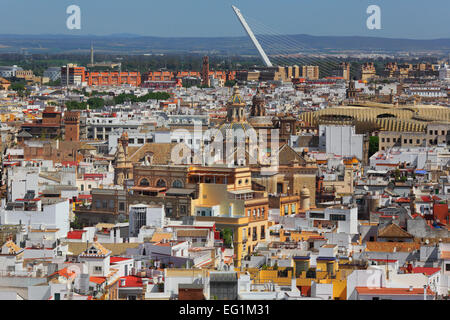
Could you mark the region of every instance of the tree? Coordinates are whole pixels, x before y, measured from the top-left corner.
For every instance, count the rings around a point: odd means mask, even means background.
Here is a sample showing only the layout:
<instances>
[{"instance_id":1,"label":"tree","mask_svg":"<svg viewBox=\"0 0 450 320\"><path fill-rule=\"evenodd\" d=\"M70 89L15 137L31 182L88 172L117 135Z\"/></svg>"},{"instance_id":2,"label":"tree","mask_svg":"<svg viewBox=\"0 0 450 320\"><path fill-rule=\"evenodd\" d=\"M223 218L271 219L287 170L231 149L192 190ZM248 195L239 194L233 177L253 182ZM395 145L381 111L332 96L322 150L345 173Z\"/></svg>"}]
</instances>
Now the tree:
<instances>
[{"instance_id":1,"label":"tree","mask_svg":"<svg viewBox=\"0 0 450 320\"><path fill-rule=\"evenodd\" d=\"M236 83L236 81L234 80L227 80L224 85L227 87L233 87Z\"/></svg>"},{"instance_id":2,"label":"tree","mask_svg":"<svg viewBox=\"0 0 450 320\"><path fill-rule=\"evenodd\" d=\"M369 139L369 157L370 157L378 151L379 147L379 137L377 136L371 136Z\"/></svg>"},{"instance_id":3,"label":"tree","mask_svg":"<svg viewBox=\"0 0 450 320\"><path fill-rule=\"evenodd\" d=\"M25 86L24 84L19 82L16 82L11 84L10 89L16 91L21 91L25 90Z\"/></svg>"},{"instance_id":4,"label":"tree","mask_svg":"<svg viewBox=\"0 0 450 320\"><path fill-rule=\"evenodd\" d=\"M83 226L78 217L79 216L75 216L73 221L70 223L70 227L74 229L75 230L79 230L83 228Z\"/></svg>"},{"instance_id":5,"label":"tree","mask_svg":"<svg viewBox=\"0 0 450 320\"><path fill-rule=\"evenodd\" d=\"M72 109L78 110L82 110L86 109L87 105L87 103L83 102L72 101L68 101L67 103L66 101L66 106L68 110L74 110Z\"/></svg>"},{"instance_id":6,"label":"tree","mask_svg":"<svg viewBox=\"0 0 450 320\"><path fill-rule=\"evenodd\" d=\"M229 248L230 247L232 246L233 236L233 231L229 228L224 228L222 232L222 236L224 241L224 245Z\"/></svg>"},{"instance_id":7,"label":"tree","mask_svg":"<svg viewBox=\"0 0 450 320\"><path fill-rule=\"evenodd\" d=\"M88 98L87 104L88 104L90 108L95 109L99 109L103 108L103 107L105 103L103 99L98 97Z\"/></svg>"}]
</instances>

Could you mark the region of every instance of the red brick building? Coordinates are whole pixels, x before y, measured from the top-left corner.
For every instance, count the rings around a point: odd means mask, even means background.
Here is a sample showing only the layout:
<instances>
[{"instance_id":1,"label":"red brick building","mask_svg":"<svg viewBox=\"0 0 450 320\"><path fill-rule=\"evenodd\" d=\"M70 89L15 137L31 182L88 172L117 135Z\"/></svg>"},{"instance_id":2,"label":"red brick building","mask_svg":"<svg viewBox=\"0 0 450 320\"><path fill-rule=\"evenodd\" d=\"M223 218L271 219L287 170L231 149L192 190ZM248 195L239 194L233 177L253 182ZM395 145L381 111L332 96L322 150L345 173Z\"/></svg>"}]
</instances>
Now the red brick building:
<instances>
[{"instance_id":1,"label":"red brick building","mask_svg":"<svg viewBox=\"0 0 450 320\"><path fill-rule=\"evenodd\" d=\"M140 86L141 82L141 76L140 72L85 72L85 80L88 86L99 86L106 85L110 86L127 84L133 86Z\"/></svg>"}]
</instances>

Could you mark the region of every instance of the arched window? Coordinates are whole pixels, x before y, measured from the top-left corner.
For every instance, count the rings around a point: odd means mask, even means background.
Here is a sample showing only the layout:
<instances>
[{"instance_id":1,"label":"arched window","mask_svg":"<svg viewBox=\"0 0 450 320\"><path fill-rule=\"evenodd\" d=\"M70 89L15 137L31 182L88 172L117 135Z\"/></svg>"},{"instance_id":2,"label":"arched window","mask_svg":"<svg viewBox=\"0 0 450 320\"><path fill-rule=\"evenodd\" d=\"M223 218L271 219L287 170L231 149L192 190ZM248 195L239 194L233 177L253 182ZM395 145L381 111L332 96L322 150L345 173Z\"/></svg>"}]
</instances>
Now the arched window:
<instances>
[{"instance_id":1,"label":"arched window","mask_svg":"<svg viewBox=\"0 0 450 320\"><path fill-rule=\"evenodd\" d=\"M156 184L157 187L166 187L166 183L163 179L159 179Z\"/></svg>"},{"instance_id":2,"label":"arched window","mask_svg":"<svg viewBox=\"0 0 450 320\"><path fill-rule=\"evenodd\" d=\"M140 180L139 185L142 186L150 186L150 185L149 181L145 178L144 178Z\"/></svg>"},{"instance_id":3,"label":"arched window","mask_svg":"<svg viewBox=\"0 0 450 320\"><path fill-rule=\"evenodd\" d=\"M183 184L180 180L176 180L172 183L172 187L177 188L183 188Z\"/></svg>"}]
</instances>

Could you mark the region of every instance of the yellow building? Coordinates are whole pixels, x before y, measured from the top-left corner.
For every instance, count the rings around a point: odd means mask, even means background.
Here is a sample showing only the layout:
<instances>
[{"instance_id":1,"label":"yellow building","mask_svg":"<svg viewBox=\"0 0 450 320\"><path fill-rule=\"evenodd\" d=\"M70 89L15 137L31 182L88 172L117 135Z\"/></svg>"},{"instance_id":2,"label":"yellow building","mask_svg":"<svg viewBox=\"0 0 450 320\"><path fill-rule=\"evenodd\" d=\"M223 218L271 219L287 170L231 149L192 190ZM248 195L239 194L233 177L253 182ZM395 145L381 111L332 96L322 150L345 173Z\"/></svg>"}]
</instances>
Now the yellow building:
<instances>
[{"instance_id":1,"label":"yellow building","mask_svg":"<svg viewBox=\"0 0 450 320\"><path fill-rule=\"evenodd\" d=\"M243 258L252 253L256 245L261 241L266 241L268 233L268 200L266 195L259 195L250 189L229 190L227 184L199 183L199 195L197 199L191 201L191 211L198 221L215 221L217 229L221 230L230 229L232 232L232 240L234 251L235 266L240 266Z\"/></svg>"},{"instance_id":2,"label":"yellow building","mask_svg":"<svg viewBox=\"0 0 450 320\"><path fill-rule=\"evenodd\" d=\"M308 295L313 281L320 284L333 284L333 291L332 300L346 300L347 283L346 279L348 274L347 270L339 270L339 263L337 259L333 257L317 257L316 262L316 268L310 268L310 256L297 256L293 258L294 262L294 267L297 284L297 286L301 291L303 295Z\"/></svg>"}]
</instances>

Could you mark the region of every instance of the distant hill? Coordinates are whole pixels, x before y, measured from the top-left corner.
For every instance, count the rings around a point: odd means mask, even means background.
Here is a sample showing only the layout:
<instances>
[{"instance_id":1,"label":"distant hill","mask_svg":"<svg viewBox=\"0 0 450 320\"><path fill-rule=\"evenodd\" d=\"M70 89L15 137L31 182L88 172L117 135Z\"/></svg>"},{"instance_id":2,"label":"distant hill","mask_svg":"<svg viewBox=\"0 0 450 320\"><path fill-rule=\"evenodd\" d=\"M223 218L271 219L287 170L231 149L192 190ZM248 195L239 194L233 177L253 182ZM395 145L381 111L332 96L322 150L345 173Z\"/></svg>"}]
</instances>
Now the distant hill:
<instances>
[{"instance_id":1,"label":"distant hill","mask_svg":"<svg viewBox=\"0 0 450 320\"><path fill-rule=\"evenodd\" d=\"M96 52L109 53L151 54L162 53L203 53L233 55L253 55L257 54L248 37L184 37L172 38L143 36L128 34L116 34L105 36L85 35L81 36L73 35L0 35L0 53L11 52L18 52L25 50L30 53L89 53L91 42L93 42ZM353 36L315 36L300 34L296 35L286 35L281 39L263 35L264 43L271 43L270 47L262 45L268 54L280 53L275 49L284 47L287 42L300 45L289 50L289 54L301 51L303 47L312 48L321 52L340 51L348 50L370 52L425 51L450 51L450 39L419 40Z\"/></svg>"}]
</instances>

